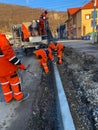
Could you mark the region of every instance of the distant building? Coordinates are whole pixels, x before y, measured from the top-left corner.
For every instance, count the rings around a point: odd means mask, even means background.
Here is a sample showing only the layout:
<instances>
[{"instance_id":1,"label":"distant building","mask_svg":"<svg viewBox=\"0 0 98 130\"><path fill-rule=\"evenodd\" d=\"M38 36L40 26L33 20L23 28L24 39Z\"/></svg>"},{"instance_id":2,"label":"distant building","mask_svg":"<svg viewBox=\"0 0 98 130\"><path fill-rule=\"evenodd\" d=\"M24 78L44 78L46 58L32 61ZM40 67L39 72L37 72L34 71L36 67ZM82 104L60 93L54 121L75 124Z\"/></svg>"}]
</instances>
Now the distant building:
<instances>
[{"instance_id":1,"label":"distant building","mask_svg":"<svg viewBox=\"0 0 98 130\"><path fill-rule=\"evenodd\" d=\"M68 8L67 11L68 15L68 19L69 20L65 21L66 25L66 37L70 39L82 38L81 37L86 35L87 35L87 34L92 32L92 28L91 24L93 19L92 16L92 11L94 11L94 5L93 0L89 2L88 3L81 7L75 8ZM96 5L97 16L96 21L97 19L97 25L98 23L98 0L95 2L97 2Z\"/></svg>"},{"instance_id":2,"label":"distant building","mask_svg":"<svg viewBox=\"0 0 98 130\"><path fill-rule=\"evenodd\" d=\"M64 24L62 25L61 25L57 28L58 38L61 39L65 39L66 37L66 25Z\"/></svg>"}]
</instances>

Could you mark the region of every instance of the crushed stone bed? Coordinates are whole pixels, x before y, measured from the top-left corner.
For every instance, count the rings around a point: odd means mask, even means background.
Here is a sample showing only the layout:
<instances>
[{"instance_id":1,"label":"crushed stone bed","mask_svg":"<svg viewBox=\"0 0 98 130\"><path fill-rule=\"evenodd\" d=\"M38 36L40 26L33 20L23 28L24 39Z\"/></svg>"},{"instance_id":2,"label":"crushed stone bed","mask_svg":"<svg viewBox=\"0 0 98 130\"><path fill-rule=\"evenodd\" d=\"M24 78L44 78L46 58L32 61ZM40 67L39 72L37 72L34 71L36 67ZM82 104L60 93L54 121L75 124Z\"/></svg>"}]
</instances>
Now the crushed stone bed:
<instances>
[{"instance_id":1,"label":"crushed stone bed","mask_svg":"<svg viewBox=\"0 0 98 130\"><path fill-rule=\"evenodd\" d=\"M98 130L98 59L91 55L87 55L87 54L82 52L78 52L74 49L66 47L64 52L63 59L63 64L58 66L60 72L61 78L64 88L65 92L67 96L70 107L71 112L74 119L74 122L77 130Z\"/></svg>"}]
</instances>

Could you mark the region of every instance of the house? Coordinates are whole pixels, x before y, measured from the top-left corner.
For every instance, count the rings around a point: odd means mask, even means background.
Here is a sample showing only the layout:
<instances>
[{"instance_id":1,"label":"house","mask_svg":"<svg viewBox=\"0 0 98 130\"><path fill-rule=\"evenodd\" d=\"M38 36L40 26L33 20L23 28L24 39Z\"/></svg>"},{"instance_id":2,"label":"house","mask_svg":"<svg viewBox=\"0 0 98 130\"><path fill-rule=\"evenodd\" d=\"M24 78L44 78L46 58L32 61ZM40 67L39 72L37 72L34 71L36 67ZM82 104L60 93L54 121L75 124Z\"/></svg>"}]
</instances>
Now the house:
<instances>
[{"instance_id":1,"label":"house","mask_svg":"<svg viewBox=\"0 0 98 130\"><path fill-rule=\"evenodd\" d=\"M91 1L89 2L83 6L81 7L73 8L69 8L67 9L68 17L67 21L65 21L66 27L66 37L70 39L74 39L81 38L81 37L86 35L90 33L92 33L93 28L92 25L92 19L93 21L92 15L92 11L94 11L94 3L95 2ZM96 19L98 25L98 0L96 0L96 5L97 17Z\"/></svg>"}]
</instances>

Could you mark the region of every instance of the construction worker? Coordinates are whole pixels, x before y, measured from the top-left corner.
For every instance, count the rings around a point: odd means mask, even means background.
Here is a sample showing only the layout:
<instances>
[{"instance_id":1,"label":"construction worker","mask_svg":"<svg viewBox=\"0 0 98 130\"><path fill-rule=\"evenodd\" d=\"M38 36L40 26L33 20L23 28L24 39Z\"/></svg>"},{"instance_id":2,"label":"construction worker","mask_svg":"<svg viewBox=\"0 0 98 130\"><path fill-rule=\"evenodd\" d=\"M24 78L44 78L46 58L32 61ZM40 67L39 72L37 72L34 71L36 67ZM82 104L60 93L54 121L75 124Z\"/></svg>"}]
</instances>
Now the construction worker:
<instances>
[{"instance_id":1,"label":"construction worker","mask_svg":"<svg viewBox=\"0 0 98 130\"><path fill-rule=\"evenodd\" d=\"M37 30L37 24L36 20L33 20L28 28L30 32L31 36L36 36Z\"/></svg>"},{"instance_id":2,"label":"construction worker","mask_svg":"<svg viewBox=\"0 0 98 130\"><path fill-rule=\"evenodd\" d=\"M44 21L43 18L42 14L39 19L39 24L38 25L39 31L39 35L45 35L46 34Z\"/></svg>"},{"instance_id":3,"label":"construction worker","mask_svg":"<svg viewBox=\"0 0 98 130\"><path fill-rule=\"evenodd\" d=\"M62 64L62 58L65 46L63 44L55 42L51 42L49 45L49 47L53 52L56 56L57 53L58 60L58 64Z\"/></svg>"},{"instance_id":4,"label":"construction worker","mask_svg":"<svg viewBox=\"0 0 98 130\"><path fill-rule=\"evenodd\" d=\"M53 61L54 59L53 55L52 57L52 52L50 48L42 48L44 49L40 49L35 52L36 57L39 59L39 66L40 64L43 68L46 74L49 72L48 63L47 65L48 61L49 60Z\"/></svg>"},{"instance_id":5,"label":"construction worker","mask_svg":"<svg viewBox=\"0 0 98 130\"><path fill-rule=\"evenodd\" d=\"M47 15L48 13L46 9L42 14L42 17L44 22L45 34L47 33L47 29L49 29L49 24Z\"/></svg>"},{"instance_id":6,"label":"construction worker","mask_svg":"<svg viewBox=\"0 0 98 130\"><path fill-rule=\"evenodd\" d=\"M24 98L25 100L27 96L28 98L28 94L25 95L21 90L20 82L21 82L17 74L17 70L18 68L24 70L27 68L22 64L21 63L20 61L16 56L10 44L5 35L5 34L0 33L0 83L2 87L2 91L4 96L4 98L6 102L10 102L13 98L17 100L18 101L22 101Z\"/></svg>"},{"instance_id":7,"label":"construction worker","mask_svg":"<svg viewBox=\"0 0 98 130\"><path fill-rule=\"evenodd\" d=\"M44 20L47 20L47 15L48 13L46 9L42 14Z\"/></svg>"},{"instance_id":8,"label":"construction worker","mask_svg":"<svg viewBox=\"0 0 98 130\"><path fill-rule=\"evenodd\" d=\"M25 24L22 23L22 31L23 35L22 40L25 41L29 41L29 38L31 35L29 31L26 27Z\"/></svg>"},{"instance_id":9,"label":"construction worker","mask_svg":"<svg viewBox=\"0 0 98 130\"><path fill-rule=\"evenodd\" d=\"M41 35L39 33L39 20L36 20L36 29L38 33L37 35Z\"/></svg>"}]
</instances>

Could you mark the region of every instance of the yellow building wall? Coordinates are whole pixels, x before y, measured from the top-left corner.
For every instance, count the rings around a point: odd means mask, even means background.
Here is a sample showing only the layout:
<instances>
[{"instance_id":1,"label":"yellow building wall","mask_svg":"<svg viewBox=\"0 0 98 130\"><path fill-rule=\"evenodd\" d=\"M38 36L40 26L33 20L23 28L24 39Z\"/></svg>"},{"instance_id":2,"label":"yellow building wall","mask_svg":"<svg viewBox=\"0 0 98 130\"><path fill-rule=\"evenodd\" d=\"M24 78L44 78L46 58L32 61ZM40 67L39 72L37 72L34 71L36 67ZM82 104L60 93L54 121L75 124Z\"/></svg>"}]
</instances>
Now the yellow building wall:
<instances>
[{"instance_id":1,"label":"yellow building wall","mask_svg":"<svg viewBox=\"0 0 98 130\"><path fill-rule=\"evenodd\" d=\"M81 36L81 19L82 21L81 13L81 9L78 13L77 11L76 18L76 24L77 34L77 38L80 38Z\"/></svg>"},{"instance_id":2,"label":"yellow building wall","mask_svg":"<svg viewBox=\"0 0 98 130\"><path fill-rule=\"evenodd\" d=\"M92 11L94 11L94 9L86 9L78 11L75 15L76 21L77 22L72 24L76 26L73 28L76 28L76 38L81 38L81 36L85 36L87 34L92 32L93 31L93 27L91 25L91 21L93 20L92 17ZM71 39L71 32L70 34L71 27L69 27L67 31L69 31L69 36ZM90 15L90 19L86 19L86 15L90 14L88 15ZM97 26L98 24L98 18L96 18L97 22ZM98 8L95 10L98 11ZM96 27L95 30L96 32Z\"/></svg>"},{"instance_id":3,"label":"yellow building wall","mask_svg":"<svg viewBox=\"0 0 98 130\"><path fill-rule=\"evenodd\" d=\"M89 33L91 33L93 28L92 28L91 24L92 16L92 11L95 9L84 9L86 10L81 10L81 15L82 13L81 17L82 15L81 28L81 36L83 36L84 35L84 31L83 28L85 28L85 35ZM89 14L90 14L90 19L86 19L86 15ZM98 23L98 17L97 19L97 25ZM98 12L98 9L97 10Z\"/></svg>"}]
</instances>

